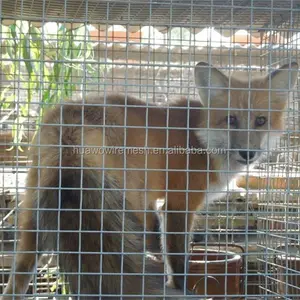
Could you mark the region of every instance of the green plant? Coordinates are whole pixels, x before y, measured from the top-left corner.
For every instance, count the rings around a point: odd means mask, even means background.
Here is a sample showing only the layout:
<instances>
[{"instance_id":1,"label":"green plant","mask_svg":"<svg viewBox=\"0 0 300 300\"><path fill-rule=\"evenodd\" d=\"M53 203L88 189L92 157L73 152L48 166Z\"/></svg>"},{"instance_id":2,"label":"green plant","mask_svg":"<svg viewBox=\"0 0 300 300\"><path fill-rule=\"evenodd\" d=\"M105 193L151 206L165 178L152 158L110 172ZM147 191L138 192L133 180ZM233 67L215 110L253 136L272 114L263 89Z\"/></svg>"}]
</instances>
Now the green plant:
<instances>
[{"instance_id":1,"label":"green plant","mask_svg":"<svg viewBox=\"0 0 300 300\"><path fill-rule=\"evenodd\" d=\"M4 87L0 95L1 108L6 109L11 109L16 115L12 128L13 142L13 148L17 145L22 152L21 142L25 134L25 128L24 123L28 119L31 105L38 104L38 116L36 120L37 126L43 114L44 108L58 103L71 97L84 76L84 72L95 72L94 63L94 51L88 28L84 25L74 30L68 29L62 24L54 24L52 32L46 32L45 28L38 28L27 22L18 20L15 24L8 26L1 25L2 39L2 44L4 51L1 62L1 67L7 79L12 82L8 85ZM21 89L26 89L26 98L22 103L19 99L17 92ZM10 93L8 97L5 96Z\"/></svg>"},{"instance_id":2,"label":"green plant","mask_svg":"<svg viewBox=\"0 0 300 300\"><path fill-rule=\"evenodd\" d=\"M65 275L60 273L59 272L58 268L54 268L54 269L49 270L47 274L44 275L44 278L47 279L56 278L56 281L52 284L50 288L50 292L54 293L55 291L60 290L60 292L62 295L66 295L70 294L69 285L66 281Z\"/></svg>"}]
</instances>

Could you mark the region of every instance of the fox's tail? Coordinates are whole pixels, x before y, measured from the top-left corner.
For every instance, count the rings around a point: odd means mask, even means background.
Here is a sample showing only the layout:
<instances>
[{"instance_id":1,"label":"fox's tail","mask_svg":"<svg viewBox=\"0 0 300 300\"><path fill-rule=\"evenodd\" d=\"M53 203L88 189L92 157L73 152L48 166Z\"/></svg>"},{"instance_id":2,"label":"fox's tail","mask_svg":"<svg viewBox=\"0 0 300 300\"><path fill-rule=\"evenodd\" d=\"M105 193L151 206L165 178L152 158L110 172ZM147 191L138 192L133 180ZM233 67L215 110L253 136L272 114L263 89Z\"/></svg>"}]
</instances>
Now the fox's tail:
<instances>
[{"instance_id":1,"label":"fox's tail","mask_svg":"<svg viewBox=\"0 0 300 300\"><path fill-rule=\"evenodd\" d=\"M143 295L157 296L157 300L165 294L174 295L183 295L179 290L166 290L164 283L164 277L160 266L155 262L145 258L145 252L143 238L143 228L138 222L133 212L128 211L128 202L124 211L122 192L118 191L116 183L112 179L105 177L103 182L99 182L100 175L94 170L61 170L61 182L59 186L59 179L56 175L47 185L51 189L40 191L39 206L39 245L44 249L54 249L60 254L59 261L61 269L67 276L72 294L89 295L93 297L100 294L105 295L110 295L110 299L114 295L113 299L120 298L120 295L131 295L129 299L139 299ZM57 191L60 185L60 192Z\"/></svg>"}]
</instances>

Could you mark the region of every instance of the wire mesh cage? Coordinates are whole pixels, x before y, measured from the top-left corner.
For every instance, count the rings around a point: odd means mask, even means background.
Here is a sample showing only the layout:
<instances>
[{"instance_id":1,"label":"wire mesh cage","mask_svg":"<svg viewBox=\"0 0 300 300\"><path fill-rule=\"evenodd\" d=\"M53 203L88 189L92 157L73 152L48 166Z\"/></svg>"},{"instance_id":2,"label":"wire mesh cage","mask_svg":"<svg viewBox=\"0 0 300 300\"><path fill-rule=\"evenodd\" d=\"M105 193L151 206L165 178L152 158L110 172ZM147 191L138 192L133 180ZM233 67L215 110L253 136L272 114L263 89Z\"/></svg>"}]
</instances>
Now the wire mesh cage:
<instances>
[{"instance_id":1,"label":"wire mesh cage","mask_svg":"<svg viewBox=\"0 0 300 300\"><path fill-rule=\"evenodd\" d=\"M43 298L77 297L84 299L139 299L143 298L206 299L300 299L299 190L299 118L298 65L300 0L161 0L107 0L103 1L89 0L1 0L0 5L1 26L0 37L0 157L2 173L0 177L1 255L1 300L19 296ZM280 134L271 146L269 140L275 132ZM286 115L281 125L282 111Z\"/></svg>"}]
</instances>

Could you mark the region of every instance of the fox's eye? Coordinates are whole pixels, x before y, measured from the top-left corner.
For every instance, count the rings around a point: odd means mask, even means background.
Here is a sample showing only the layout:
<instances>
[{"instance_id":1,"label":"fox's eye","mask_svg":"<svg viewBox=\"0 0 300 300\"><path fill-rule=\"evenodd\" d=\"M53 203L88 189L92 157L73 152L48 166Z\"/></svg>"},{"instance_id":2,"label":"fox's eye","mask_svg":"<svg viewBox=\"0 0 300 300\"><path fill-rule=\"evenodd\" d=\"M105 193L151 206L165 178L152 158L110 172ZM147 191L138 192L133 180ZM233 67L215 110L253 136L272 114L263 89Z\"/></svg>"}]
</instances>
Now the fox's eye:
<instances>
[{"instance_id":1,"label":"fox's eye","mask_svg":"<svg viewBox=\"0 0 300 300\"><path fill-rule=\"evenodd\" d=\"M229 116L227 120L228 123L232 126L236 126L237 124L237 118L234 116Z\"/></svg>"},{"instance_id":2,"label":"fox's eye","mask_svg":"<svg viewBox=\"0 0 300 300\"><path fill-rule=\"evenodd\" d=\"M266 122L266 118L262 116L258 117L257 117L255 122L256 126L263 126Z\"/></svg>"}]
</instances>

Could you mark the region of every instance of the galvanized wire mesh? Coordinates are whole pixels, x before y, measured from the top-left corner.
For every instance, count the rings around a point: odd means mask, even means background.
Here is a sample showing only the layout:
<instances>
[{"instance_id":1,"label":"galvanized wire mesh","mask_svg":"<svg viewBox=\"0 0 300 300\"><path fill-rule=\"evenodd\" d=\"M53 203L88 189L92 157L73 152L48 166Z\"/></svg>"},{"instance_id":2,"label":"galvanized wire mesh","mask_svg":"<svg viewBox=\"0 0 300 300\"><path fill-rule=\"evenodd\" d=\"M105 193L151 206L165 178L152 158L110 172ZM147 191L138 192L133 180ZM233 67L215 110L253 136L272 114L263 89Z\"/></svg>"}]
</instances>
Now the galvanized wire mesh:
<instances>
[{"instance_id":1,"label":"galvanized wire mesh","mask_svg":"<svg viewBox=\"0 0 300 300\"><path fill-rule=\"evenodd\" d=\"M14 274L19 233L24 229L20 228L20 205L29 189L25 181L28 171L33 169L28 147L33 147L32 138L37 135L37 146L41 148L40 139L44 141L46 137L37 133L41 122L40 115L53 104L61 104L70 99L85 99L90 92L103 94L105 99L110 92L119 92L142 99L148 109L145 115L145 140L138 141L138 147L148 150L155 145L155 135L151 134L151 122L155 122L149 116L149 105L165 106L179 96L200 100L195 84L194 72L196 64L201 61L208 62L227 74L249 82L254 77L266 74L287 63L298 60L300 1L254 0L249 1L227 0L154 1L130 0L123 1L35 0L11 1L3 0L0 4L1 28L0 36L1 72L0 154L2 171L0 182L1 188L1 287L3 292L10 273ZM190 287L197 283L199 297L229 299L299 299L300 292L299 215L299 102L297 84L288 100L285 131L274 147L268 149L264 160L256 164L254 168L226 186L225 192L212 203L195 212L195 225L192 231L192 250L198 253L197 264L184 269L184 275L190 274L185 285ZM149 183L154 169L161 172L163 181L170 182L172 157L166 156L165 164L157 166L147 156L137 164L124 155L126 145L121 143L131 138L127 133L131 130L127 124L135 121L124 118L122 137L115 137L124 159L117 189L122 195L121 206L125 213L127 200L135 191L143 213L151 210L146 205L147 198L158 189L169 191L168 183L163 184L155 190ZM46 251L26 292L28 297L43 297L58 298L68 294L67 279L59 268L57 255L51 255ZM74 174L88 168L83 158L87 150L84 140L90 133L81 131L76 141L72 140L72 148L80 158L80 165L72 165ZM131 255L124 250L126 235L119 235L121 251L116 250L120 258L121 284L120 295L110 295L116 298L122 297L122 289L127 286L125 259ZM166 109L166 134L164 143L156 142L157 151L167 151L171 141L182 134L180 130L174 136L170 111ZM59 140L59 162L57 168L62 172L65 141ZM106 186L101 182L103 195L94 211L102 216L106 211L102 203ZM139 178L144 184L141 189L137 179L130 181L130 169L140 168ZM187 176L186 189L181 192L187 200L198 187L189 188L189 176ZM103 129L109 138L117 133L110 129L119 122L112 121ZM60 136L66 123L61 113L59 120ZM80 182L80 203L84 200L85 190ZM213 166L204 169L198 168L205 178ZM229 157L222 176L229 176ZM218 186L207 191L207 196L220 191ZM106 250L100 249L99 260L105 260ZM242 87L251 100L251 86ZM248 119L248 125L240 130L250 133L251 125ZM147 297L143 290L145 281L137 298ZM165 211L153 207L158 213L159 221ZM106 174L110 172L109 167L97 167ZM102 227L97 238L102 240L105 233ZM136 280L130 283L133 290L140 282ZM121 233L124 228L126 214L123 213ZM102 136L93 140L95 148L99 143ZM77 119L82 129L89 125ZM196 167L186 166L186 175ZM139 272L143 275L147 273L144 264ZM64 187L58 186L60 201ZM159 206L170 200L159 198ZM185 205L181 212L188 216L188 209ZM98 274L105 278L100 263ZM167 234L162 226L162 242ZM146 244L141 252L144 256L148 250ZM113 104L101 104L107 109L112 108ZM38 162L44 160L39 149ZM187 223L182 233L188 236ZM101 283L97 297L102 298ZM185 147L190 147L192 142L187 139ZM223 129L226 136L233 129ZM224 107L230 115L230 104ZM86 246L79 244L78 253ZM138 126L134 135L138 136L140 132ZM174 187L179 177L173 177ZM37 190L44 188L40 181ZM50 152L56 145L48 145ZM158 253L159 266L163 264ZM36 208L38 217L42 209ZM60 232L56 236L58 247ZM117 120L118 114L109 117ZM46 250L38 247L40 254ZM242 103L249 99L237 99ZM215 167L217 174L222 171ZM194 266L204 266L196 270ZM85 298L85 290L80 297ZM82 109L88 104L82 103ZM275 113L269 108L268 113ZM158 298L154 291L152 296ZM250 145L239 145L246 148Z\"/></svg>"}]
</instances>

